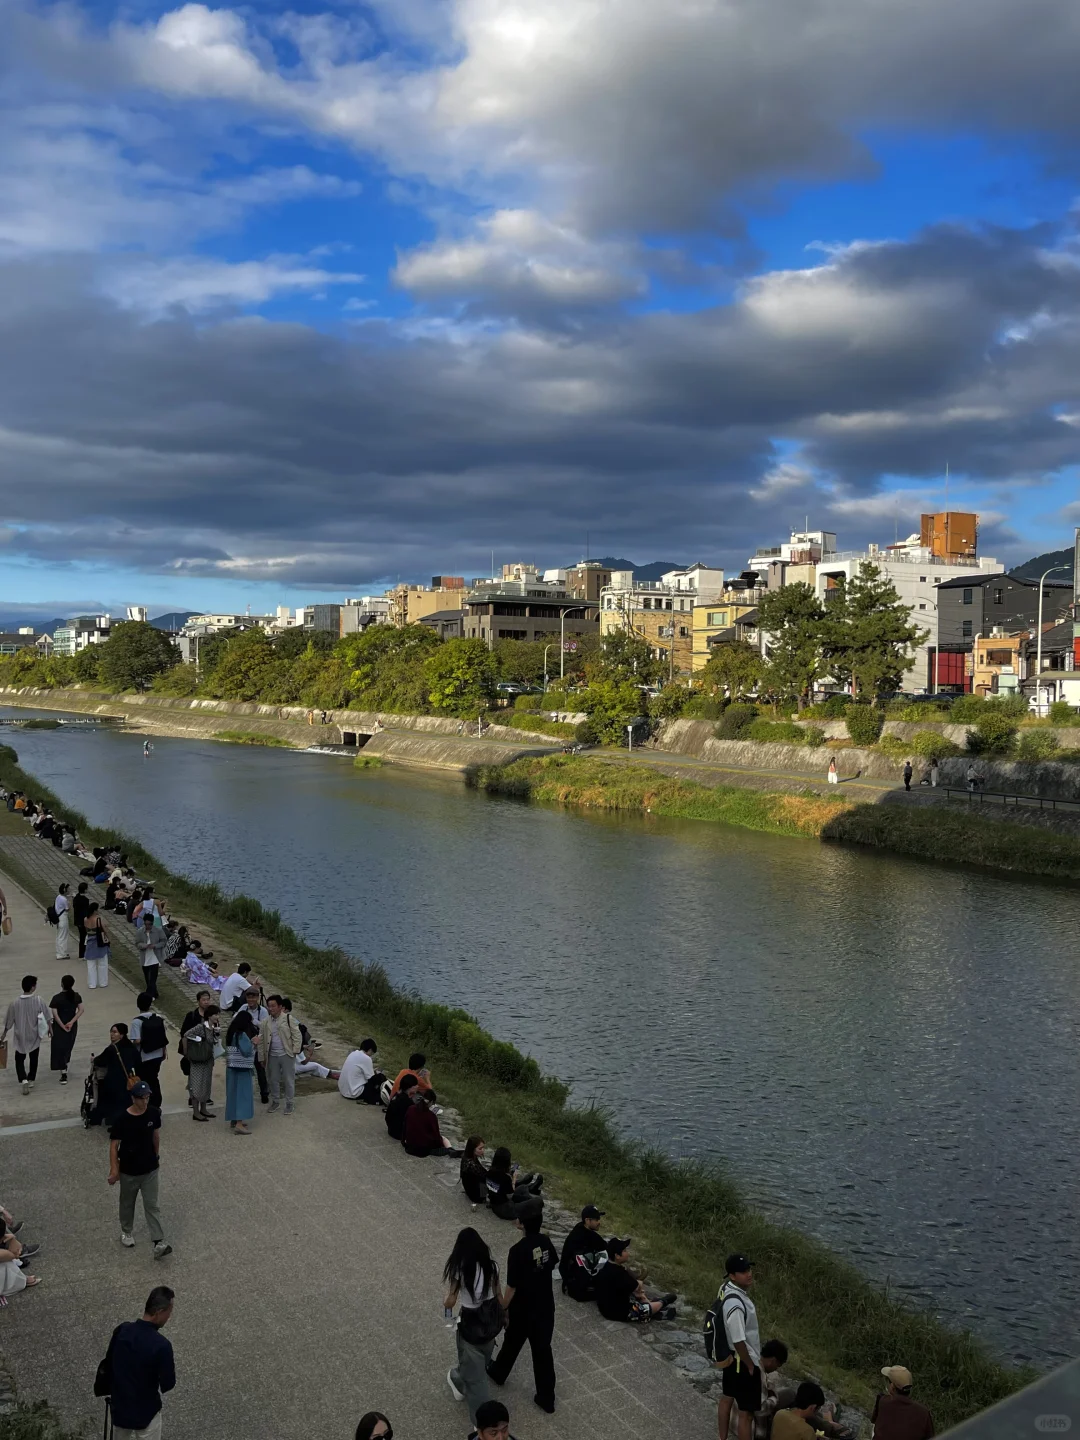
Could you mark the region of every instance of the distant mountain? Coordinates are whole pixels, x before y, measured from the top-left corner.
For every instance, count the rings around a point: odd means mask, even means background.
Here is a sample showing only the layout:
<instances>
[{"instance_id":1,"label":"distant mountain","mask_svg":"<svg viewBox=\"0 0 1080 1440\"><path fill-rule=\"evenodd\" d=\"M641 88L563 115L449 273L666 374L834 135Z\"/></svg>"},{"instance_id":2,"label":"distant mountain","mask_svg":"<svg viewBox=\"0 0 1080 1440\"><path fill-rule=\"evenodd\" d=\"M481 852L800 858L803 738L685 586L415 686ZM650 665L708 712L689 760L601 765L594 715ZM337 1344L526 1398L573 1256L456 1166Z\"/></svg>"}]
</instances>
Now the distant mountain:
<instances>
[{"instance_id":1,"label":"distant mountain","mask_svg":"<svg viewBox=\"0 0 1080 1440\"><path fill-rule=\"evenodd\" d=\"M1071 583L1073 576L1073 566L1074 554L1072 546L1064 549L1039 555L1012 569L1010 573L1025 579L1038 580L1049 568L1063 566L1047 577L1047 583Z\"/></svg>"},{"instance_id":2,"label":"distant mountain","mask_svg":"<svg viewBox=\"0 0 1080 1440\"><path fill-rule=\"evenodd\" d=\"M150 619L149 624L155 628L167 631L179 631L190 617L201 612L180 611L182 612L172 612Z\"/></svg>"},{"instance_id":3,"label":"distant mountain","mask_svg":"<svg viewBox=\"0 0 1080 1440\"><path fill-rule=\"evenodd\" d=\"M652 562L646 565L639 565L626 558L610 557L601 557L593 562L611 570L631 570L637 580L649 582L659 581L664 574L675 569L683 568L680 562Z\"/></svg>"},{"instance_id":4,"label":"distant mountain","mask_svg":"<svg viewBox=\"0 0 1080 1440\"><path fill-rule=\"evenodd\" d=\"M21 627L32 626L36 634L51 633L64 624L64 618L42 618L38 615L24 611L0 612L0 633L16 633Z\"/></svg>"}]
</instances>

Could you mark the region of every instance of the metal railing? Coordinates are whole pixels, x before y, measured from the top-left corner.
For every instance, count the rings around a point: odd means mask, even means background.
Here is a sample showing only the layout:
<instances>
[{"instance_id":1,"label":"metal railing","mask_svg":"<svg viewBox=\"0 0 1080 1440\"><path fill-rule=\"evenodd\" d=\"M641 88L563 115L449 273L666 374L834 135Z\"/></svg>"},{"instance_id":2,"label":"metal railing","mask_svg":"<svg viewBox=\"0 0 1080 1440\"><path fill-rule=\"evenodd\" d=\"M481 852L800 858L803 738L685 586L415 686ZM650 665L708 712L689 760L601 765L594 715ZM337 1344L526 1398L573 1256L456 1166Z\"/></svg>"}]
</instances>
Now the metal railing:
<instances>
[{"instance_id":1,"label":"metal railing","mask_svg":"<svg viewBox=\"0 0 1080 1440\"><path fill-rule=\"evenodd\" d=\"M1075 800L999 792L985 791L978 787L972 790L966 787L954 786L938 786L949 797L955 795L967 798L969 802L1000 804L1004 809L1012 805L1014 809L1022 805L1043 808L1080 811L1080 800Z\"/></svg>"}]
</instances>

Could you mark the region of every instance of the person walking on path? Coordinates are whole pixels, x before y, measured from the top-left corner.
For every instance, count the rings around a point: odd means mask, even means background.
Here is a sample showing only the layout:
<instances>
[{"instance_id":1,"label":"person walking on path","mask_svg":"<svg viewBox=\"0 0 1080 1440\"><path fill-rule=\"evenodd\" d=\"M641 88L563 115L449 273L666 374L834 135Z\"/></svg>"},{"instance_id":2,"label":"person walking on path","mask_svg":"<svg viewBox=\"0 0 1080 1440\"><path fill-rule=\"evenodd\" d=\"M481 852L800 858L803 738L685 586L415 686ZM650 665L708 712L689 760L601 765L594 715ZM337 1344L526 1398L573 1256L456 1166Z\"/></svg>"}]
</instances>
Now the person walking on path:
<instances>
[{"instance_id":1,"label":"person walking on path","mask_svg":"<svg viewBox=\"0 0 1080 1440\"><path fill-rule=\"evenodd\" d=\"M259 988L250 984L244 996L244 1008L250 1017L257 1042L258 1033L263 1021L269 1018L269 1011L262 1003ZM258 1084L261 1104L269 1104L269 1090L265 1066L259 1060L257 1052L258 1047L256 1042L254 1064L255 1079Z\"/></svg>"},{"instance_id":2,"label":"person walking on path","mask_svg":"<svg viewBox=\"0 0 1080 1440\"><path fill-rule=\"evenodd\" d=\"M78 1028L78 1021L84 1010L82 998L74 989L74 976L66 975L61 978L61 990L51 998L50 1006L53 1023L51 1038L50 1067L51 1072L60 1071L60 1084L68 1084L68 1070Z\"/></svg>"},{"instance_id":3,"label":"person walking on path","mask_svg":"<svg viewBox=\"0 0 1080 1440\"><path fill-rule=\"evenodd\" d=\"M556 1378L552 1351L555 1311L552 1275L558 1263L558 1255L549 1237L542 1232L543 1203L538 1197L522 1206L514 1223L523 1236L509 1251L504 1300L508 1315L507 1333L488 1375L498 1384L504 1385L526 1340L531 1349L535 1389L534 1402L546 1413L554 1413Z\"/></svg>"},{"instance_id":4,"label":"person walking on path","mask_svg":"<svg viewBox=\"0 0 1080 1440\"><path fill-rule=\"evenodd\" d=\"M137 999L139 1012L129 1026L129 1037L139 1052L138 1070L140 1077L149 1084L151 1092L151 1104L160 1109L162 1102L159 1073L167 1054L167 1031L164 1018L154 1012L151 994L145 991Z\"/></svg>"},{"instance_id":5,"label":"person walking on path","mask_svg":"<svg viewBox=\"0 0 1080 1440\"><path fill-rule=\"evenodd\" d=\"M85 959L86 932L86 917L91 903L88 893L88 882L81 881L72 902L72 916L78 935L78 955L80 959Z\"/></svg>"},{"instance_id":6,"label":"person walking on path","mask_svg":"<svg viewBox=\"0 0 1080 1440\"><path fill-rule=\"evenodd\" d=\"M284 1091L285 1115L292 1115L294 1110L295 1078L295 1057L302 1048L302 1039L298 1023L284 1007L281 995L274 994L267 998L268 1017L260 1025L258 1040L258 1055L267 1072L271 1097L270 1112L277 1112Z\"/></svg>"},{"instance_id":7,"label":"person walking on path","mask_svg":"<svg viewBox=\"0 0 1080 1440\"><path fill-rule=\"evenodd\" d=\"M214 1117L210 1115L208 1107L212 1100L213 1069L216 1049L219 1043L220 1027L218 1019L219 1007L211 1002L202 1011L201 1017L181 1035L181 1047L188 1064L188 1086L194 1121L206 1121Z\"/></svg>"},{"instance_id":8,"label":"person walking on path","mask_svg":"<svg viewBox=\"0 0 1080 1440\"><path fill-rule=\"evenodd\" d=\"M720 1435L728 1435L732 1406L738 1406L737 1432L739 1440L751 1440L754 1414L761 1408L762 1392L760 1361L761 1342L756 1307L747 1292L753 1283L752 1263L744 1256L734 1253L725 1261L726 1281L723 1288L722 1315L725 1334L733 1359L723 1371L723 1392L718 1404L718 1429Z\"/></svg>"},{"instance_id":9,"label":"person walking on path","mask_svg":"<svg viewBox=\"0 0 1080 1440\"><path fill-rule=\"evenodd\" d=\"M457 1364L448 1371L447 1380L455 1399L467 1401L471 1424L476 1424L478 1410L489 1397L487 1373L496 1340L502 1328L503 1299L500 1287L498 1267L487 1244L473 1227L460 1230L444 1270L444 1279L450 1288L444 1302L447 1315L460 1303L456 1332Z\"/></svg>"},{"instance_id":10,"label":"person walking on path","mask_svg":"<svg viewBox=\"0 0 1080 1440\"><path fill-rule=\"evenodd\" d=\"M937 788L940 777L940 770L938 758L934 757L930 760L929 777L931 787Z\"/></svg>"},{"instance_id":11,"label":"person walking on path","mask_svg":"<svg viewBox=\"0 0 1080 1440\"><path fill-rule=\"evenodd\" d=\"M69 887L65 882L58 886L58 892L53 902L53 906L57 919L56 942L55 953L57 961L67 961L69 957L70 925L70 904L67 893Z\"/></svg>"},{"instance_id":12,"label":"person walking on path","mask_svg":"<svg viewBox=\"0 0 1080 1440\"><path fill-rule=\"evenodd\" d=\"M929 1409L911 1398L913 1379L910 1371L904 1366L886 1366L880 1371L888 1382L888 1390L876 1398L872 1414L875 1440L931 1440L935 1433L932 1416Z\"/></svg>"},{"instance_id":13,"label":"person walking on path","mask_svg":"<svg viewBox=\"0 0 1080 1440\"><path fill-rule=\"evenodd\" d=\"M143 989L154 1000L158 994L157 984L160 966L163 961L166 942L165 931L156 925L153 911L144 911L141 925L136 937L136 944L139 951L144 977Z\"/></svg>"},{"instance_id":14,"label":"person walking on path","mask_svg":"<svg viewBox=\"0 0 1080 1440\"><path fill-rule=\"evenodd\" d=\"M907 759L904 764L902 774L906 792L910 792L913 773L913 766L911 760Z\"/></svg>"},{"instance_id":15,"label":"person walking on path","mask_svg":"<svg viewBox=\"0 0 1080 1440\"><path fill-rule=\"evenodd\" d=\"M41 1041L52 1034L52 1017L49 1009L36 993L37 976L27 975L21 981L22 994L8 1006L0 1042L5 1040L9 1031L14 1031L16 1077L25 1096L35 1084L39 1060L39 1049Z\"/></svg>"},{"instance_id":16,"label":"person walking on path","mask_svg":"<svg viewBox=\"0 0 1080 1440\"><path fill-rule=\"evenodd\" d=\"M109 941L97 903L92 901L88 907L85 925L85 953L88 981L89 989L108 987L109 979L109 960L110 956Z\"/></svg>"},{"instance_id":17,"label":"person walking on path","mask_svg":"<svg viewBox=\"0 0 1080 1440\"><path fill-rule=\"evenodd\" d=\"M253 1075L255 1064L255 1051L258 1035L249 1008L245 1005L233 1018L226 1035L226 1117L234 1134L247 1135L252 1133L247 1123L254 1116L254 1096Z\"/></svg>"},{"instance_id":18,"label":"person walking on path","mask_svg":"<svg viewBox=\"0 0 1080 1440\"><path fill-rule=\"evenodd\" d=\"M141 1320L120 1324L113 1333L105 1359L111 1400L114 1440L159 1440L162 1432L162 1396L175 1388L176 1378L172 1345L160 1332L172 1315L175 1296L170 1288L161 1285L150 1292Z\"/></svg>"},{"instance_id":19,"label":"person walking on path","mask_svg":"<svg viewBox=\"0 0 1080 1440\"><path fill-rule=\"evenodd\" d=\"M839 783L839 778L836 757L832 755L828 768L827 777L829 785L834 785Z\"/></svg>"},{"instance_id":20,"label":"person walking on path","mask_svg":"<svg viewBox=\"0 0 1080 1440\"><path fill-rule=\"evenodd\" d=\"M161 1116L160 1109L150 1106L150 1085L140 1079L130 1091L128 1107L115 1117L110 1128L110 1166L108 1181L109 1186L120 1184L119 1211L122 1244L129 1248L136 1244L133 1232L137 1196L142 1196L144 1214L151 1239L155 1258L162 1258L172 1252L165 1238L159 1214L159 1155Z\"/></svg>"},{"instance_id":21,"label":"person walking on path","mask_svg":"<svg viewBox=\"0 0 1080 1440\"><path fill-rule=\"evenodd\" d=\"M4 939L8 932L10 927L6 897L2 889L0 889L0 943Z\"/></svg>"}]
</instances>

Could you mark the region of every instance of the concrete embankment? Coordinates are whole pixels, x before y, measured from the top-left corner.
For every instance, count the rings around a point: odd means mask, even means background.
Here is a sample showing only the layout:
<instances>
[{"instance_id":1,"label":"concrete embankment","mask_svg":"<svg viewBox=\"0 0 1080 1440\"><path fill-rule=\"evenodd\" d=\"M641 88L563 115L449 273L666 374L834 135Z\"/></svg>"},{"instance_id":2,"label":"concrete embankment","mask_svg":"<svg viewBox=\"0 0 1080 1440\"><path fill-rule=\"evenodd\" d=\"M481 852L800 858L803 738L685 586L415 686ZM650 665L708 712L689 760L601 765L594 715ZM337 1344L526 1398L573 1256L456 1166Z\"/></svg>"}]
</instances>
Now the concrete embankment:
<instances>
[{"instance_id":1,"label":"concrete embankment","mask_svg":"<svg viewBox=\"0 0 1080 1440\"><path fill-rule=\"evenodd\" d=\"M343 709L324 711L304 707L139 694L110 695L89 690L19 688L0 688L0 704L119 720L142 733L185 738L211 739L241 736L286 742L298 748L346 745L389 763L463 773L475 765L497 764L558 746L550 737L491 725L482 738L470 733L458 718L404 715Z\"/></svg>"}]
</instances>

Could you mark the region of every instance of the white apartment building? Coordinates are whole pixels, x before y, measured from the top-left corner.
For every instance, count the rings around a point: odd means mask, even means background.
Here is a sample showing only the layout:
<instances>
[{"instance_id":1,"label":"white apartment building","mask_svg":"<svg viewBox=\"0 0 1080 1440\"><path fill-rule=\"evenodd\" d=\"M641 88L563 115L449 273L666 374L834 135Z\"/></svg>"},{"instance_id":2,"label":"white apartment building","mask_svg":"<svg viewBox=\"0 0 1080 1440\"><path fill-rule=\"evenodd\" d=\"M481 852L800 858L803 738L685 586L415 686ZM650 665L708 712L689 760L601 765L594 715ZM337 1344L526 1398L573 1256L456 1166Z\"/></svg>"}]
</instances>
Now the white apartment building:
<instances>
[{"instance_id":1,"label":"white apartment building","mask_svg":"<svg viewBox=\"0 0 1080 1440\"><path fill-rule=\"evenodd\" d=\"M90 645L103 643L108 640L110 635L111 617L107 615L85 616L71 618L53 633L53 654L72 657L84 650Z\"/></svg>"},{"instance_id":2,"label":"white apartment building","mask_svg":"<svg viewBox=\"0 0 1080 1440\"><path fill-rule=\"evenodd\" d=\"M1003 573L1006 566L992 557L942 558L920 544L920 536L915 533L899 544L882 547L871 543L865 550L824 553L817 563L815 585L818 594L827 605L841 580L850 581L864 563L873 563L894 586L901 601L910 609L913 620L928 632L927 639L915 652L915 665L902 682L905 690L924 691L929 688L929 650L937 645L937 604L934 588L944 581L966 576Z\"/></svg>"}]
</instances>

